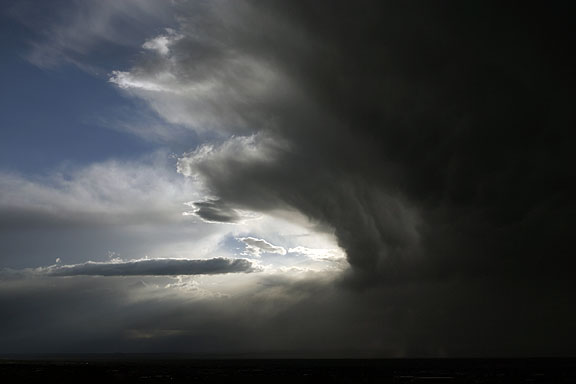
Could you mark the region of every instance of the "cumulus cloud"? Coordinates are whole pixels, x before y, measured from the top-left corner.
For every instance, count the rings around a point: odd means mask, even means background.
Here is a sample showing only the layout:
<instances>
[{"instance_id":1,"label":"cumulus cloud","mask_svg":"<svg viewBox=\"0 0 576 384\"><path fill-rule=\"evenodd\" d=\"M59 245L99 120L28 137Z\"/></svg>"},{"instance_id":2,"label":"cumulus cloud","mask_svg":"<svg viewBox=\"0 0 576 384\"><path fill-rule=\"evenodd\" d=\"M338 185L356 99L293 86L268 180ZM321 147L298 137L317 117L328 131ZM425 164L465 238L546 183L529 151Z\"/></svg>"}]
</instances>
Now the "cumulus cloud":
<instances>
[{"instance_id":1,"label":"cumulus cloud","mask_svg":"<svg viewBox=\"0 0 576 384\"><path fill-rule=\"evenodd\" d=\"M45 274L49 276L155 276L178 275L206 275L247 272L248 273L257 271L258 269L251 261L244 259L212 258L214 259L147 259L131 261L90 262L74 265L58 265L38 270L41 274Z\"/></svg>"},{"instance_id":2,"label":"cumulus cloud","mask_svg":"<svg viewBox=\"0 0 576 384\"><path fill-rule=\"evenodd\" d=\"M287 252L285 248L280 246L276 246L270 243L265 240L252 237L241 237L237 239L244 243L246 247L245 254L254 257L260 257L262 253L277 254L282 255L286 255Z\"/></svg>"}]
</instances>

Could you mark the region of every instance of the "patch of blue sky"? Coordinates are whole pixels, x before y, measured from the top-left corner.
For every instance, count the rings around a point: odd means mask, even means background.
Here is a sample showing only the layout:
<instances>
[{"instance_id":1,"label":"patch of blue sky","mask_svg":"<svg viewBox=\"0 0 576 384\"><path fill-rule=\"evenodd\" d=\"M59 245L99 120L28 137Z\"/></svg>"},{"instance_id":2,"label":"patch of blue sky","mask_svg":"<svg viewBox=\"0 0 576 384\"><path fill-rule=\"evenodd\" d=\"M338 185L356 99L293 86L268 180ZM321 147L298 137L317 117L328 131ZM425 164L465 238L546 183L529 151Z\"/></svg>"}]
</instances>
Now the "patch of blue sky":
<instances>
[{"instance_id":1,"label":"patch of blue sky","mask_svg":"<svg viewBox=\"0 0 576 384\"><path fill-rule=\"evenodd\" d=\"M72 162L78 165L86 164L111 158L135 158L154 149L154 144L138 138L129 133L103 126L100 116L108 116L120 107L133 108L130 101L122 96L113 86L78 69L70 66L53 71L45 71L14 57L0 63L0 82L2 86L0 93L0 165L5 169L28 173L43 172L64 162Z\"/></svg>"},{"instance_id":2,"label":"patch of blue sky","mask_svg":"<svg viewBox=\"0 0 576 384\"><path fill-rule=\"evenodd\" d=\"M69 52L61 52L62 60L53 66L34 65L29 56L34 44L43 44L52 49L49 37L39 35L38 30L50 30L49 25L44 28L30 28L35 22L42 26L42 13L26 1L17 10L16 3L12 2L0 7L0 47L3 53L0 63L0 170L28 174L43 173L63 165L81 166L110 159L133 159L154 151L167 144L146 133L155 125L169 125L148 111L134 99L127 97L112 84L107 81L110 69L129 68L134 55L138 53L145 38L143 31L126 28L126 34L130 36L130 44L118 44L108 41L97 40L81 58L86 65L65 57ZM186 131L186 140L181 140L170 150L183 152L194 146L194 135ZM183 132L181 128L175 127L173 132ZM165 20L158 20L158 30Z\"/></svg>"}]
</instances>

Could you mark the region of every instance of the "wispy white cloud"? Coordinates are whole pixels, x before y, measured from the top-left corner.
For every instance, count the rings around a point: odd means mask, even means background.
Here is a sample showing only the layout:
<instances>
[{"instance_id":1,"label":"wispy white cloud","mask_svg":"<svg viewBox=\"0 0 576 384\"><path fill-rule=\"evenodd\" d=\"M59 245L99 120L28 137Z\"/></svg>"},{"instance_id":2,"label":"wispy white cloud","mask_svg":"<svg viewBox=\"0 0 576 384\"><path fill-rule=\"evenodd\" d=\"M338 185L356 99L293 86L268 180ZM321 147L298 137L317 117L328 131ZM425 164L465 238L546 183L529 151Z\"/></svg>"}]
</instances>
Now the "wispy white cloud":
<instances>
[{"instance_id":1,"label":"wispy white cloud","mask_svg":"<svg viewBox=\"0 0 576 384\"><path fill-rule=\"evenodd\" d=\"M254 118L258 119L262 128L274 123L270 115L261 115L260 105L278 97L275 91L281 88L285 94L293 91L291 83L283 74L278 72L266 60L239 52L232 46L218 46L219 43L198 35L192 26L183 23L178 30L149 39L144 44L144 48L151 51L149 57L128 71L113 71L110 76L110 81L130 94L147 102L149 106L169 123L185 126L197 132L217 132L226 136L229 132L246 134L259 129L254 123Z\"/></svg>"},{"instance_id":2,"label":"wispy white cloud","mask_svg":"<svg viewBox=\"0 0 576 384\"><path fill-rule=\"evenodd\" d=\"M168 84L164 84L162 83L177 82L177 79L169 72L158 73L157 78L165 81L156 81L140 78L129 72L123 71L113 71L111 74L110 81L123 89L135 89L155 92L180 93L179 89L175 89Z\"/></svg>"},{"instance_id":3,"label":"wispy white cloud","mask_svg":"<svg viewBox=\"0 0 576 384\"><path fill-rule=\"evenodd\" d=\"M56 170L42 177L28 177L14 173L2 172L0 179L0 212L11 217L12 223L24 223L29 217L31 224L40 218L55 222L109 222L138 220L140 222L181 220L182 206L183 202L197 194L193 181L178 175L166 154L159 153L152 156L133 161L124 162L112 160L79 168Z\"/></svg>"},{"instance_id":4,"label":"wispy white cloud","mask_svg":"<svg viewBox=\"0 0 576 384\"><path fill-rule=\"evenodd\" d=\"M87 0L75 0L64 2L65 6L61 4L40 4L35 1L23 0L11 7L10 14L37 34L30 42L31 48L27 55L29 61L41 67L53 67L67 63L71 63L89 71L98 71L98 60L107 54L107 50L118 48L139 48L144 39L149 37L150 29L169 26L174 23L174 6L178 1L148 0L121 0L109 1Z\"/></svg>"}]
</instances>

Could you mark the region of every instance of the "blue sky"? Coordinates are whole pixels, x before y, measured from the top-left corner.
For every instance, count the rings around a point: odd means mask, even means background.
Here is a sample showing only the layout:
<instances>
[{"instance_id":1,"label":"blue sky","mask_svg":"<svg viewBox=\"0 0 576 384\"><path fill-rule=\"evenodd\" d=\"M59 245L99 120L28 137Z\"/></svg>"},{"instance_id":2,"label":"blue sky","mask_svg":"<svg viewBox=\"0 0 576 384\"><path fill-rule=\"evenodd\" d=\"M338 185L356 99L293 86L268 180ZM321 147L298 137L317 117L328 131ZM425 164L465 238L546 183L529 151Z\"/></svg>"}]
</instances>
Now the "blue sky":
<instances>
[{"instance_id":1,"label":"blue sky","mask_svg":"<svg viewBox=\"0 0 576 384\"><path fill-rule=\"evenodd\" d=\"M0 92L2 135L0 143L3 167L26 172L42 171L70 162L81 165L110 158L133 158L150 151L159 146L122 131L120 124L139 124L142 119L154 120L155 116L135 100L127 97L108 81L110 71L129 68L137 57L143 42L150 36L175 23L171 12L157 2L145 1L130 5L122 2L101 8L96 2L80 2L54 1L49 3L32 1L7 1L0 8L0 43L5 53L0 63L2 88Z\"/></svg>"},{"instance_id":2,"label":"blue sky","mask_svg":"<svg viewBox=\"0 0 576 384\"><path fill-rule=\"evenodd\" d=\"M71 66L50 70L38 68L23 60L19 55L18 49L23 47L16 47L7 60L2 60L0 80L3 85L0 95L0 122L3 128L0 134L0 160L6 169L28 173L43 172L66 163L81 165L112 158L132 158L153 150L153 145L139 138L103 125L102 116L114 119L119 110L133 108L132 103L124 97L110 84L103 79L95 77Z\"/></svg>"},{"instance_id":3,"label":"blue sky","mask_svg":"<svg viewBox=\"0 0 576 384\"><path fill-rule=\"evenodd\" d=\"M120 111L136 109L133 103L107 82L107 77L86 72L71 64L65 63L54 68L41 68L25 59L30 50L30 41L36 37L32 31L6 15L2 15L0 39L4 53L0 65L0 123L2 127L0 134L0 162L5 170L27 173L40 173L65 164L82 165L111 158L133 158L154 149L152 144L105 124L113 124ZM110 60L109 65L121 65L121 56L118 61Z\"/></svg>"}]
</instances>

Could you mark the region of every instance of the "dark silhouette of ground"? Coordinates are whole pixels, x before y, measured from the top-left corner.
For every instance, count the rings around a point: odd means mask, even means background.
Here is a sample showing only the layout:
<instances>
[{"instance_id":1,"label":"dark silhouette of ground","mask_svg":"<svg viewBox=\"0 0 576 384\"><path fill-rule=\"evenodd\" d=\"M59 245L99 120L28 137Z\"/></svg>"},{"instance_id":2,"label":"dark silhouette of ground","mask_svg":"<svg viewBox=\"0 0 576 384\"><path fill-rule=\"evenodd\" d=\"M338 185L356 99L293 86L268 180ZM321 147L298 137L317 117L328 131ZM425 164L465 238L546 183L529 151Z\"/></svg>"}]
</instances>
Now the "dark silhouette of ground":
<instances>
[{"instance_id":1,"label":"dark silhouette of ground","mask_svg":"<svg viewBox=\"0 0 576 384\"><path fill-rule=\"evenodd\" d=\"M236 382L267 383L410 383L576 383L576 359L348 359L193 359L173 357L85 356L70 357L32 358L24 359L4 358L0 360L0 376L4 383L39 382L70 382L127 383L134 382L157 383L232 383Z\"/></svg>"}]
</instances>

